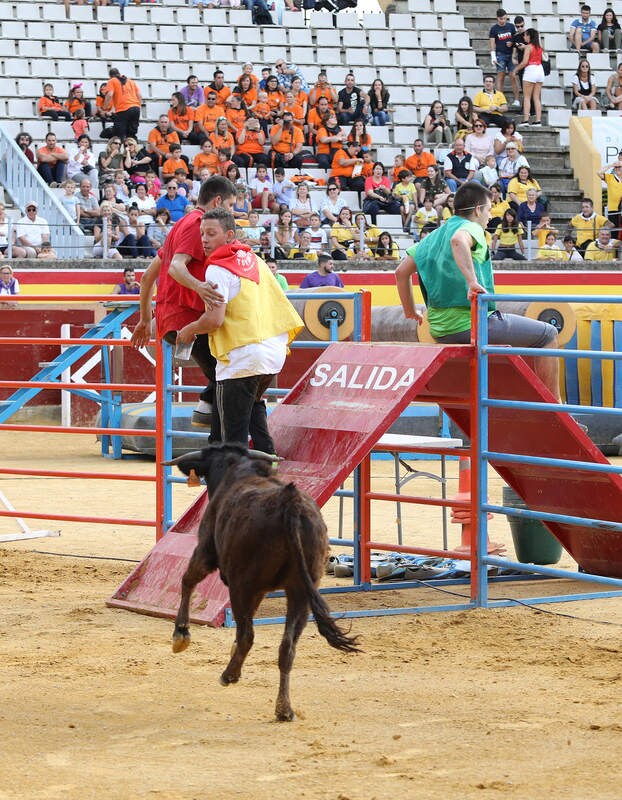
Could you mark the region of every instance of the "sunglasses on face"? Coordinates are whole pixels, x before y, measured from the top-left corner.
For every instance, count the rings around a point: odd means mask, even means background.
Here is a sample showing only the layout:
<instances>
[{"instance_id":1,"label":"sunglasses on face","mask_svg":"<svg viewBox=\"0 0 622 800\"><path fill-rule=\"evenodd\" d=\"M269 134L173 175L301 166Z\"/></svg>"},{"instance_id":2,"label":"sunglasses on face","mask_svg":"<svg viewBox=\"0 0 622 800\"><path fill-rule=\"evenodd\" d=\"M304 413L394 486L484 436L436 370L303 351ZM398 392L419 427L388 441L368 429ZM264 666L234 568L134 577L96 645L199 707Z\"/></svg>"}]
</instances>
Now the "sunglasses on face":
<instances>
[{"instance_id":1,"label":"sunglasses on face","mask_svg":"<svg viewBox=\"0 0 622 800\"><path fill-rule=\"evenodd\" d=\"M25 210L30 211L35 211L37 210L36 207L30 206Z\"/></svg>"}]
</instances>

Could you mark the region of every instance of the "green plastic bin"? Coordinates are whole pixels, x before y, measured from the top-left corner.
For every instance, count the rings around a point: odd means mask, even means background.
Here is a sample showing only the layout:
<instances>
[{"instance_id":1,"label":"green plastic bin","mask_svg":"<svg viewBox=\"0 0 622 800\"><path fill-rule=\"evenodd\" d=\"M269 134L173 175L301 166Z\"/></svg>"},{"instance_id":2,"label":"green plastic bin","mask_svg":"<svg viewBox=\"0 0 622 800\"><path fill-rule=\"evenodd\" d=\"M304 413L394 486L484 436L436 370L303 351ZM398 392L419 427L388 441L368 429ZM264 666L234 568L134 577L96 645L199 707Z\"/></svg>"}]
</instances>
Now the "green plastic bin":
<instances>
[{"instance_id":1,"label":"green plastic bin","mask_svg":"<svg viewBox=\"0 0 622 800\"><path fill-rule=\"evenodd\" d=\"M547 565L559 563L562 553L562 547L560 543L540 520L527 519L511 516L507 516L510 527L517 560L524 563L531 563L539 565ZM504 486L502 496L502 504L507 507L518 508L529 508L526 504L511 487Z\"/></svg>"}]
</instances>

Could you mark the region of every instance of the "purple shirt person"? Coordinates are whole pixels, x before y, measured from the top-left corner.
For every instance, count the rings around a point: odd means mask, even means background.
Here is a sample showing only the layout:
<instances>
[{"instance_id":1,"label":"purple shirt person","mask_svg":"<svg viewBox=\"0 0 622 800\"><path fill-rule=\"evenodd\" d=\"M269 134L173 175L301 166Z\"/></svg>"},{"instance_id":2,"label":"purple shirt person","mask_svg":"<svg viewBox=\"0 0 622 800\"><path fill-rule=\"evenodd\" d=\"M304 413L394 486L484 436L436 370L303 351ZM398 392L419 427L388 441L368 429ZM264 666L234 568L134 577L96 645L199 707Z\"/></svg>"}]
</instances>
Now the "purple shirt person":
<instances>
[{"instance_id":1,"label":"purple shirt person","mask_svg":"<svg viewBox=\"0 0 622 800\"><path fill-rule=\"evenodd\" d=\"M185 101L187 106L195 108L203 104L204 102L204 91L198 84L198 78L194 75L190 75L187 79L187 85L183 87L180 91Z\"/></svg>"},{"instance_id":2,"label":"purple shirt person","mask_svg":"<svg viewBox=\"0 0 622 800\"><path fill-rule=\"evenodd\" d=\"M340 278L333 272L334 266L332 256L325 254L320 254L318 258L318 270L305 276L300 285L300 289L309 288L316 288L326 286L332 286L345 288Z\"/></svg>"}]
</instances>

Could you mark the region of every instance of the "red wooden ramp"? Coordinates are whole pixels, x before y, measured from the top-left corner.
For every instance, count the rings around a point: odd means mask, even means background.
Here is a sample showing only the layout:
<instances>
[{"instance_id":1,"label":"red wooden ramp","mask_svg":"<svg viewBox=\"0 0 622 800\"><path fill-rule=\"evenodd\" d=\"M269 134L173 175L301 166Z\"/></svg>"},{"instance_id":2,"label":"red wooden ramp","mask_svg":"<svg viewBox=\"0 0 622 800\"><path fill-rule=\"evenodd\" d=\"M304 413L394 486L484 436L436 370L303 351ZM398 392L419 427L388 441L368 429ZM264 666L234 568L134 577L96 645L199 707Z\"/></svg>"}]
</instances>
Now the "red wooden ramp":
<instances>
[{"instance_id":1,"label":"red wooden ramp","mask_svg":"<svg viewBox=\"0 0 622 800\"><path fill-rule=\"evenodd\" d=\"M437 401L468 436L471 425L469 403L469 357L472 349L467 346L413 345L385 343L340 343L331 344L269 417L278 453L286 459L279 466L279 477L293 481L323 505L412 400ZM175 617L183 568L194 547L199 521L207 504L205 493L197 499L109 600L108 605L160 616ZM547 470L521 465L496 465L498 472L533 508L565 514L601 518L607 508L607 519L622 521L622 477L566 469ZM608 463L567 414L490 409L489 450ZM587 527L555 525L549 527L586 571L622 577L622 535L614 532L592 532ZM491 359L490 396L531 402L554 399L521 358L509 355ZM221 625L228 602L227 590L216 576L209 576L195 590L191 611L192 622Z\"/></svg>"}]
</instances>

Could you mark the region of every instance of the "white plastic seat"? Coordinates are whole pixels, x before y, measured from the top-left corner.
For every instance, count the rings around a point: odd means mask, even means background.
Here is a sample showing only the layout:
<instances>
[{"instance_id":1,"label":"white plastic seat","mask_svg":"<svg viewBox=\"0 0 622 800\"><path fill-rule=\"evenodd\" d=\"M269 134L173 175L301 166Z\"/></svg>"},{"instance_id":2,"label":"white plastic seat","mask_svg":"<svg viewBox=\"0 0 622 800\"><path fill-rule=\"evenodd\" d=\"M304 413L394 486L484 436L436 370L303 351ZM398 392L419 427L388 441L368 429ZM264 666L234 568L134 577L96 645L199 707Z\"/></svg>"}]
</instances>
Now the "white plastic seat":
<instances>
[{"instance_id":1,"label":"white plastic seat","mask_svg":"<svg viewBox=\"0 0 622 800\"><path fill-rule=\"evenodd\" d=\"M36 39L48 42L52 37L52 27L50 23L46 21L33 21L28 23L28 40L34 40Z\"/></svg>"},{"instance_id":2,"label":"white plastic seat","mask_svg":"<svg viewBox=\"0 0 622 800\"><path fill-rule=\"evenodd\" d=\"M367 48L367 37L365 31L360 29L347 29L342 31L342 40L344 48Z\"/></svg>"},{"instance_id":3,"label":"white plastic seat","mask_svg":"<svg viewBox=\"0 0 622 800\"><path fill-rule=\"evenodd\" d=\"M394 48L392 31L385 28L381 29L370 29L368 32L368 41L370 46L376 48Z\"/></svg>"},{"instance_id":4,"label":"white plastic seat","mask_svg":"<svg viewBox=\"0 0 622 800\"><path fill-rule=\"evenodd\" d=\"M31 99L26 99L11 97L7 99L7 112L10 117L25 119L24 118L32 118L36 114L35 107L35 102Z\"/></svg>"},{"instance_id":5,"label":"white plastic seat","mask_svg":"<svg viewBox=\"0 0 622 800\"><path fill-rule=\"evenodd\" d=\"M383 67L381 71L379 71L378 77L382 79L385 84L395 86L403 86L404 82L404 69L400 66L395 66L391 67Z\"/></svg>"},{"instance_id":6,"label":"white plastic seat","mask_svg":"<svg viewBox=\"0 0 622 800\"><path fill-rule=\"evenodd\" d=\"M436 67L432 69L432 82L436 87L443 86L455 86L457 82L456 70L452 68L444 68Z\"/></svg>"},{"instance_id":7,"label":"white plastic seat","mask_svg":"<svg viewBox=\"0 0 622 800\"><path fill-rule=\"evenodd\" d=\"M442 16L442 27L445 32L454 31L466 31L466 25L462 14L447 14Z\"/></svg>"},{"instance_id":8,"label":"white plastic seat","mask_svg":"<svg viewBox=\"0 0 622 800\"><path fill-rule=\"evenodd\" d=\"M284 29L301 28L305 28L305 13L293 12L285 9L282 14L281 24Z\"/></svg>"},{"instance_id":9,"label":"white plastic seat","mask_svg":"<svg viewBox=\"0 0 622 800\"><path fill-rule=\"evenodd\" d=\"M158 33L157 40L162 43L169 44L177 43L180 44L184 42L184 34L182 26L172 25L161 25L157 27Z\"/></svg>"},{"instance_id":10,"label":"white plastic seat","mask_svg":"<svg viewBox=\"0 0 622 800\"><path fill-rule=\"evenodd\" d=\"M385 15L381 13L364 13L361 19L361 23L365 29L386 29L386 22Z\"/></svg>"},{"instance_id":11,"label":"white plastic seat","mask_svg":"<svg viewBox=\"0 0 622 800\"><path fill-rule=\"evenodd\" d=\"M21 39L26 37L26 27L24 22L18 21L4 20L2 23L2 37L9 39Z\"/></svg>"},{"instance_id":12,"label":"white plastic seat","mask_svg":"<svg viewBox=\"0 0 622 800\"><path fill-rule=\"evenodd\" d=\"M155 43L158 39L158 33L156 25L140 24L141 25L136 25L131 28L133 35L133 41L139 43ZM144 19L140 21L144 23Z\"/></svg>"},{"instance_id":13,"label":"white plastic seat","mask_svg":"<svg viewBox=\"0 0 622 800\"><path fill-rule=\"evenodd\" d=\"M341 11L334 15L336 21L337 27L342 29L349 28L359 28L359 23L358 18L355 12L351 11Z\"/></svg>"},{"instance_id":14,"label":"white plastic seat","mask_svg":"<svg viewBox=\"0 0 622 800\"><path fill-rule=\"evenodd\" d=\"M165 6L158 6L154 5L149 8L149 19L152 24L163 25L171 25L175 24L175 21L173 9Z\"/></svg>"},{"instance_id":15,"label":"white plastic seat","mask_svg":"<svg viewBox=\"0 0 622 800\"><path fill-rule=\"evenodd\" d=\"M155 48L155 56L159 61L166 62L171 62L179 60L180 54L180 46L177 44L156 43Z\"/></svg>"},{"instance_id":16,"label":"white plastic seat","mask_svg":"<svg viewBox=\"0 0 622 800\"><path fill-rule=\"evenodd\" d=\"M138 67L140 71L139 80L151 79L159 80L164 77L163 72L163 65L160 61L142 60L138 60Z\"/></svg>"},{"instance_id":17,"label":"white plastic seat","mask_svg":"<svg viewBox=\"0 0 622 800\"><path fill-rule=\"evenodd\" d=\"M333 29L333 15L325 11L311 11L308 18L310 27L315 28L324 28Z\"/></svg>"},{"instance_id":18,"label":"white plastic seat","mask_svg":"<svg viewBox=\"0 0 622 800\"><path fill-rule=\"evenodd\" d=\"M123 43L117 42L102 41L100 44L100 54L102 58L114 61L122 61L125 56Z\"/></svg>"},{"instance_id":19,"label":"white plastic seat","mask_svg":"<svg viewBox=\"0 0 622 800\"><path fill-rule=\"evenodd\" d=\"M290 46L303 47L312 47L313 43L312 40L311 31L307 28L291 28L288 32L289 42Z\"/></svg>"},{"instance_id":20,"label":"white plastic seat","mask_svg":"<svg viewBox=\"0 0 622 800\"><path fill-rule=\"evenodd\" d=\"M241 73L241 68L243 63L256 61L259 53L258 49L256 45L238 45L236 48L236 60L239 64L239 68L235 78Z\"/></svg>"},{"instance_id":21,"label":"white plastic seat","mask_svg":"<svg viewBox=\"0 0 622 800\"><path fill-rule=\"evenodd\" d=\"M443 37L443 33L439 31L420 30L419 35L420 43L422 50L428 50L436 48L440 50L444 50Z\"/></svg>"},{"instance_id":22,"label":"white plastic seat","mask_svg":"<svg viewBox=\"0 0 622 800\"><path fill-rule=\"evenodd\" d=\"M43 55L42 41L33 39L18 40L18 54L23 57L37 57L41 58ZM10 55L15 53L15 47L13 42L9 42L12 49L12 53L10 52L2 53L5 55ZM6 40L0 40L0 44L6 43Z\"/></svg>"},{"instance_id":23,"label":"white plastic seat","mask_svg":"<svg viewBox=\"0 0 622 800\"><path fill-rule=\"evenodd\" d=\"M398 30L394 30L394 38L396 51L404 50L409 51L419 48L417 32L413 29L409 30L396 29Z\"/></svg>"},{"instance_id":24,"label":"white plastic seat","mask_svg":"<svg viewBox=\"0 0 622 800\"><path fill-rule=\"evenodd\" d=\"M385 48L383 49L373 49L371 61L376 67L394 67L397 63L397 55L393 49Z\"/></svg>"},{"instance_id":25,"label":"white plastic seat","mask_svg":"<svg viewBox=\"0 0 622 800\"><path fill-rule=\"evenodd\" d=\"M469 33L465 31L446 31L446 45L448 50L455 51L465 50L469 53L475 54L471 48ZM475 58L473 58L473 63L475 63Z\"/></svg>"},{"instance_id":26,"label":"white plastic seat","mask_svg":"<svg viewBox=\"0 0 622 800\"><path fill-rule=\"evenodd\" d=\"M211 60L217 65L222 66L223 62L234 62L233 48L231 45L221 44L213 44L209 46Z\"/></svg>"},{"instance_id":27,"label":"white plastic seat","mask_svg":"<svg viewBox=\"0 0 622 800\"><path fill-rule=\"evenodd\" d=\"M317 39L317 45L323 48L336 48L338 52L341 47L341 35L346 32L333 28L321 30L321 34L318 34ZM332 56L336 56L335 52Z\"/></svg>"},{"instance_id":28,"label":"white plastic seat","mask_svg":"<svg viewBox=\"0 0 622 800\"><path fill-rule=\"evenodd\" d=\"M442 49L437 50L428 50L426 54L426 60L428 67L450 67L450 54L448 50Z\"/></svg>"},{"instance_id":29,"label":"white plastic seat","mask_svg":"<svg viewBox=\"0 0 622 800\"><path fill-rule=\"evenodd\" d=\"M206 45L204 44L184 44L182 47L182 56L184 61L192 64L205 62L207 58ZM168 67L173 66L170 63L167 67L167 77L168 75ZM187 78L188 71L187 66L185 69Z\"/></svg>"},{"instance_id":30,"label":"white plastic seat","mask_svg":"<svg viewBox=\"0 0 622 800\"><path fill-rule=\"evenodd\" d=\"M4 62L5 66L5 75L10 76L15 76L20 77L24 75L29 75L30 73L28 66L28 62L26 59L18 58L6 58Z\"/></svg>"},{"instance_id":31,"label":"white plastic seat","mask_svg":"<svg viewBox=\"0 0 622 800\"><path fill-rule=\"evenodd\" d=\"M457 68L474 68L477 66L476 61L476 53L472 50L463 50L465 51L454 50L452 58L454 67Z\"/></svg>"},{"instance_id":32,"label":"white plastic seat","mask_svg":"<svg viewBox=\"0 0 622 800\"><path fill-rule=\"evenodd\" d=\"M450 14L456 12L456 0L433 0L434 11L439 14Z\"/></svg>"},{"instance_id":33,"label":"white plastic seat","mask_svg":"<svg viewBox=\"0 0 622 800\"><path fill-rule=\"evenodd\" d=\"M201 27L198 9L194 7L181 7L177 9L177 23L190 27Z\"/></svg>"}]
</instances>

